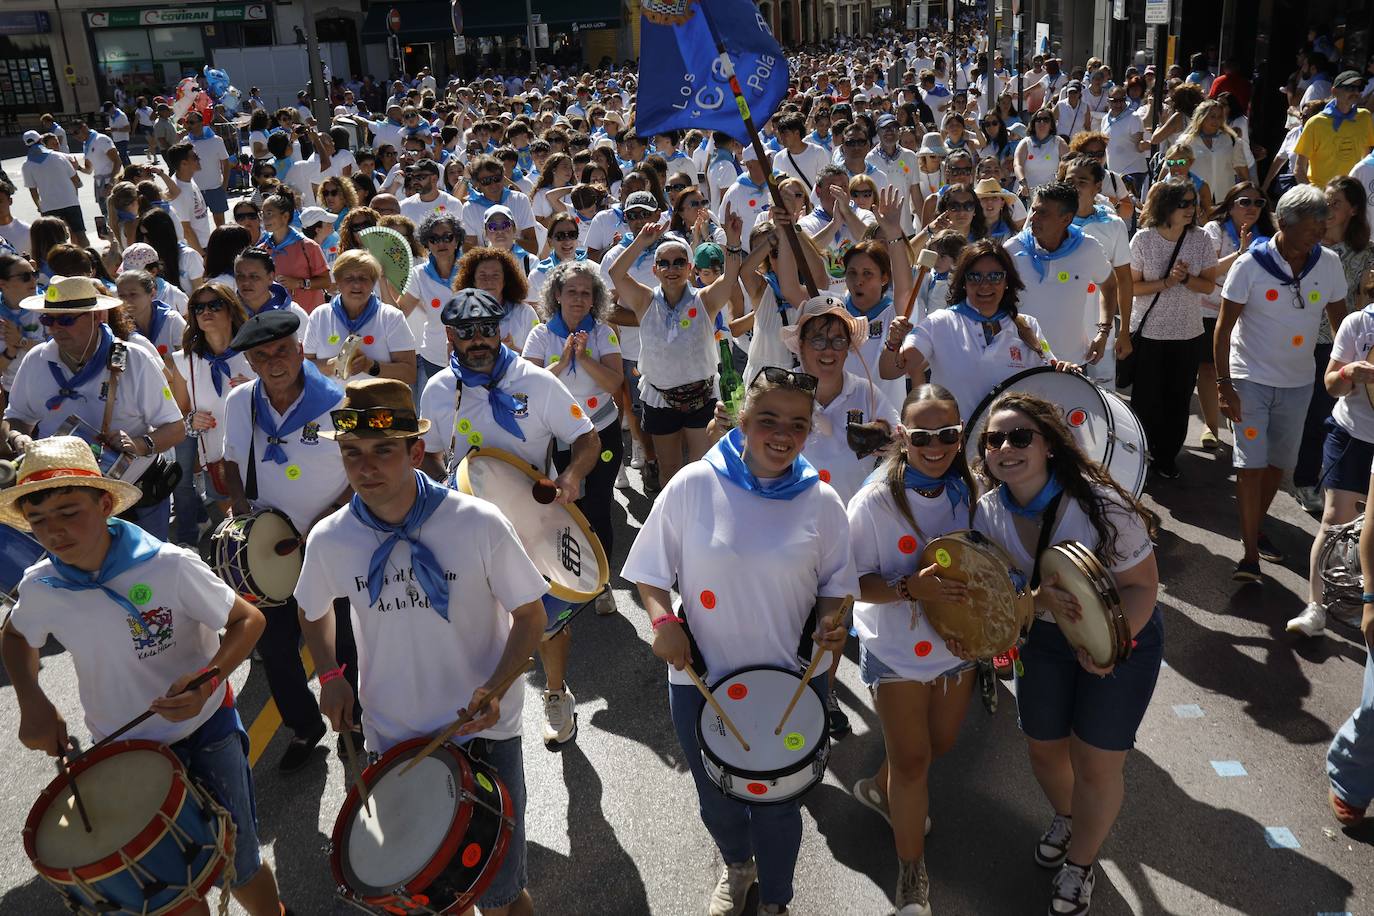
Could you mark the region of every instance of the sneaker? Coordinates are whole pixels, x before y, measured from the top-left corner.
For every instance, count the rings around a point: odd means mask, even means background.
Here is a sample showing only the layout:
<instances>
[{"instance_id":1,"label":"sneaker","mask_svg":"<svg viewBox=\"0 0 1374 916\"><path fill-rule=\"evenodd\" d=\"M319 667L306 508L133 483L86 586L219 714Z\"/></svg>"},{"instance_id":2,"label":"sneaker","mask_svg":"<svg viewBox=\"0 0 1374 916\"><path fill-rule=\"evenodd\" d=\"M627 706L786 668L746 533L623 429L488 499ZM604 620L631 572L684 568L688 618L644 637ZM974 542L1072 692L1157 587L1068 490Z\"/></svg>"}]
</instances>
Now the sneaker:
<instances>
[{"instance_id":1,"label":"sneaker","mask_svg":"<svg viewBox=\"0 0 1374 916\"><path fill-rule=\"evenodd\" d=\"M859 780L852 786L852 792L856 799L867 808L879 815L891 826L891 818L889 804L887 797L878 787L875 779L868 777Z\"/></svg>"},{"instance_id":2,"label":"sneaker","mask_svg":"<svg viewBox=\"0 0 1374 916\"><path fill-rule=\"evenodd\" d=\"M757 866L753 858L743 863L724 866L720 879L708 901L707 916L739 916L742 912L750 889L757 880Z\"/></svg>"},{"instance_id":3,"label":"sneaker","mask_svg":"<svg viewBox=\"0 0 1374 916\"><path fill-rule=\"evenodd\" d=\"M1176 464L1172 462L1167 463L1159 462L1151 464L1151 470L1159 477L1168 480L1174 480L1179 478L1181 473Z\"/></svg>"},{"instance_id":4,"label":"sneaker","mask_svg":"<svg viewBox=\"0 0 1374 916\"><path fill-rule=\"evenodd\" d=\"M1053 893L1048 910L1049 916L1080 916L1089 912L1092 892L1095 882L1095 872L1092 866L1082 867L1066 861L1053 880Z\"/></svg>"},{"instance_id":5,"label":"sneaker","mask_svg":"<svg viewBox=\"0 0 1374 916\"><path fill-rule=\"evenodd\" d=\"M1321 635L1324 631L1326 623L1326 612L1323 606L1317 603L1308 603L1302 613L1287 622L1286 631L1292 633L1298 633L1310 637Z\"/></svg>"},{"instance_id":6,"label":"sneaker","mask_svg":"<svg viewBox=\"0 0 1374 916\"><path fill-rule=\"evenodd\" d=\"M1250 583L1251 582L1260 582L1262 578L1258 561L1251 561L1241 560L1237 564L1232 576L1233 581Z\"/></svg>"},{"instance_id":7,"label":"sneaker","mask_svg":"<svg viewBox=\"0 0 1374 916\"><path fill-rule=\"evenodd\" d=\"M1258 537L1257 547L1260 558L1268 562L1277 564L1283 562L1285 558L1284 554L1276 547L1266 534L1262 533Z\"/></svg>"},{"instance_id":8,"label":"sneaker","mask_svg":"<svg viewBox=\"0 0 1374 916\"><path fill-rule=\"evenodd\" d=\"M632 489L632 484L627 473L626 467L622 464L618 470L614 485L615 489Z\"/></svg>"},{"instance_id":9,"label":"sneaker","mask_svg":"<svg viewBox=\"0 0 1374 916\"><path fill-rule=\"evenodd\" d=\"M608 589L600 593L595 600L594 608L597 615L602 616L614 615L617 611L617 607L613 593Z\"/></svg>"},{"instance_id":10,"label":"sneaker","mask_svg":"<svg viewBox=\"0 0 1374 916\"><path fill-rule=\"evenodd\" d=\"M1324 493L1319 487L1294 486L1293 493L1295 499L1303 510L1309 513L1319 513L1324 511Z\"/></svg>"},{"instance_id":11,"label":"sneaker","mask_svg":"<svg viewBox=\"0 0 1374 916\"><path fill-rule=\"evenodd\" d=\"M642 476L643 488L645 495L653 495L660 491L658 463L655 461L646 461L643 467Z\"/></svg>"},{"instance_id":12,"label":"sneaker","mask_svg":"<svg viewBox=\"0 0 1374 916\"><path fill-rule=\"evenodd\" d=\"M278 768L280 772L289 773L297 771L306 765L316 748L326 735L327 731L322 721L318 733L304 737L297 735L291 738L285 751L279 761Z\"/></svg>"},{"instance_id":13,"label":"sneaker","mask_svg":"<svg viewBox=\"0 0 1374 916\"><path fill-rule=\"evenodd\" d=\"M1217 450L1220 446L1221 442L1217 435L1210 430L1204 430L1201 436L1201 447L1206 450L1211 451Z\"/></svg>"},{"instance_id":14,"label":"sneaker","mask_svg":"<svg viewBox=\"0 0 1374 916\"><path fill-rule=\"evenodd\" d=\"M546 720L544 731L544 740L546 745L561 744L570 740L576 732L575 697L566 686L560 691L545 691L543 695Z\"/></svg>"},{"instance_id":15,"label":"sneaker","mask_svg":"<svg viewBox=\"0 0 1374 916\"><path fill-rule=\"evenodd\" d=\"M1065 861L1072 834L1072 817L1055 814L1051 825L1039 840L1035 850L1035 860L1038 865L1047 868L1057 868Z\"/></svg>"},{"instance_id":16,"label":"sneaker","mask_svg":"<svg viewBox=\"0 0 1374 916\"><path fill-rule=\"evenodd\" d=\"M895 898L896 916L931 916L932 910L929 901L929 881L923 856L913 862L899 859L899 872Z\"/></svg>"},{"instance_id":17,"label":"sneaker","mask_svg":"<svg viewBox=\"0 0 1374 916\"><path fill-rule=\"evenodd\" d=\"M849 735L852 730L848 716L840 707L836 697L832 691L828 697L827 704L828 726L829 735L832 741L837 741Z\"/></svg>"},{"instance_id":18,"label":"sneaker","mask_svg":"<svg viewBox=\"0 0 1374 916\"><path fill-rule=\"evenodd\" d=\"M1328 789L1328 801L1334 816L1344 827L1351 827L1359 825L1365 820L1367 808L1358 808L1349 804L1335 794L1334 790Z\"/></svg>"},{"instance_id":19,"label":"sneaker","mask_svg":"<svg viewBox=\"0 0 1374 916\"><path fill-rule=\"evenodd\" d=\"M633 440L630 467L637 470L643 470L646 462L644 449L642 443L637 440Z\"/></svg>"}]
</instances>

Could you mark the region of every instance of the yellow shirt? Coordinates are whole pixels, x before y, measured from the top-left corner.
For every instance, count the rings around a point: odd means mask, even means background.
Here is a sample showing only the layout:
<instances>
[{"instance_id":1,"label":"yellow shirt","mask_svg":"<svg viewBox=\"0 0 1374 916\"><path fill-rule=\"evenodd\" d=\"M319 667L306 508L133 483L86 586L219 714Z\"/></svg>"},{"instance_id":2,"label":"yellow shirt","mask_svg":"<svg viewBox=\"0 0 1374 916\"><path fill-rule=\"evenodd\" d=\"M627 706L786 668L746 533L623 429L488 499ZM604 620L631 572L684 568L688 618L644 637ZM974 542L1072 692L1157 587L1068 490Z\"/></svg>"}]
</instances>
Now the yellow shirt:
<instances>
[{"instance_id":1,"label":"yellow shirt","mask_svg":"<svg viewBox=\"0 0 1374 916\"><path fill-rule=\"evenodd\" d=\"M1332 117L1324 112L1312 117L1304 127L1295 147L1295 152L1307 158L1309 182L1322 189L1331 178L1345 174L1374 147L1374 115L1367 109L1356 109L1354 117L1343 122L1339 131L1334 130Z\"/></svg>"}]
</instances>

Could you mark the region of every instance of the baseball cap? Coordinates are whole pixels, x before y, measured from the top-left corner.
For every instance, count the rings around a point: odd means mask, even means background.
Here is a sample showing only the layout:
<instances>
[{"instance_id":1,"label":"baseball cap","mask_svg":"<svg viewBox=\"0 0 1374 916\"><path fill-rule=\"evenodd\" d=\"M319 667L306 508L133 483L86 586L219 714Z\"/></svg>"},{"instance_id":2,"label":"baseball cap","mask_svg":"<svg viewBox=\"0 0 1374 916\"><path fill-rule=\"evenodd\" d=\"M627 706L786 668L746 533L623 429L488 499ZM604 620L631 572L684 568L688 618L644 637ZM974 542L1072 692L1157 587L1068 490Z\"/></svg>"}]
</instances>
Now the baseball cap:
<instances>
[{"instance_id":1,"label":"baseball cap","mask_svg":"<svg viewBox=\"0 0 1374 916\"><path fill-rule=\"evenodd\" d=\"M22 138L24 145L27 146L35 144L41 139L41 135L36 130L28 130L23 133Z\"/></svg>"},{"instance_id":2,"label":"baseball cap","mask_svg":"<svg viewBox=\"0 0 1374 916\"><path fill-rule=\"evenodd\" d=\"M300 212L300 220L302 227L307 228L320 223L333 220L336 216L322 207L314 206L304 208Z\"/></svg>"},{"instance_id":3,"label":"baseball cap","mask_svg":"<svg viewBox=\"0 0 1374 916\"><path fill-rule=\"evenodd\" d=\"M743 146L740 158L741 163L746 163L752 161L758 161L757 153L752 143L750 143Z\"/></svg>"},{"instance_id":4,"label":"baseball cap","mask_svg":"<svg viewBox=\"0 0 1374 916\"><path fill-rule=\"evenodd\" d=\"M697 247L693 257L696 268L723 268L725 258L723 249L717 244L712 242L706 242Z\"/></svg>"},{"instance_id":5,"label":"baseball cap","mask_svg":"<svg viewBox=\"0 0 1374 916\"><path fill-rule=\"evenodd\" d=\"M1353 89L1358 90L1363 88L1365 84L1365 77L1356 71L1352 70L1348 70L1340 73L1333 82L1333 88L1338 89Z\"/></svg>"},{"instance_id":6,"label":"baseball cap","mask_svg":"<svg viewBox=\"0 0 1374 916\"><path fill-rule=\"evenodd\" d=\"M897 119L892 114L883 114L877 119L876 126L879 130L889 126L897 126Z\"/></svg>"},{"instance_id":7,"label":"baseball cap","mask_svg":"<svg viewBox=\"0 0 1374 916\"><path fill-rule=\"evenodd\" d=\"M648 210L656 213L659 208L658 202L651 192L645 191L638 191L630 194L626 199L623 210L627 216L634 210Z\"/></svg>"},{"instance_id":8,"label":"baseball cap","mask_svg":"<svg viewBox=\"0 0 1374 916\"><path fill-rule=\"evenodd\" d=\"M437 176L443 173L438 163L431 159L426 158L418 160L408 167L408 171L413 172L427 172Z\"/></svg>"}]
</instances>

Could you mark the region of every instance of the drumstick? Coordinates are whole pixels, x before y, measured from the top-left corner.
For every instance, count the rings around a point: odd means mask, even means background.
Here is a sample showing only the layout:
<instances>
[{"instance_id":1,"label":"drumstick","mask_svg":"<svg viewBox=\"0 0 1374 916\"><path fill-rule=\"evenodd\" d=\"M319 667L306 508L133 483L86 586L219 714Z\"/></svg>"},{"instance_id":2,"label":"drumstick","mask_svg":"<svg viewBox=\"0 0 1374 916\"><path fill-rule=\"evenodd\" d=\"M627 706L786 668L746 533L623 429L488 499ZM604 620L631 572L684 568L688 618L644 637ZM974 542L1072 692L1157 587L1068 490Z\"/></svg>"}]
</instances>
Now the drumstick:
<instances>
[{"instance_id":1,"label":"drumstick","mask_svg":"<svg viewBox=\"0 0 1374 916\"><path fill-rule=\"evenodd\" d=\"M814 654L802 677L802 680L786 708L775 730L775 735L780 735L787 721L812 677L822 657L828 656L828 651L821 651ZM842 626L846 623L848 615L854 605L854 596L846 595L841 605L837 624Z\"/></svg>"},{"instance_id":2,"label":"drumstick","mask_svg":"<svg viewBox=\"0 0 1374 916\"><path fill-rule=\"evenodd\" d=\"M684 669L704 698L717 714L728 729L739 742L746 753L750 752L750 746L744 738L728 715L703 682L689 663Z\"/></svg>"},{"instance_id":3,"label":"drumstick","mask_svg":"<svg viewBox=\"0 0 1374 916\"><path fill-rule=\"evenodd\" d=\"M110 743L153 716L155 712L149 709L110 734L94 745L86 752L87 754ZM183 689L172 696L177 696L197 689L210 680L219 676L220 671L219 667L211 667L189 682Z\"/></svg>"},{"instance_id":4,"label":"drumstick","mask_svg":"<svg viewBox=\"0 0 1374 916\"><path fill-rule=\"evenodd\" d=\"M434 738L420 753L410 760L399 773L403 775L436 750L462 727L482 712L489 703L503 695L518 677L533 669L534 662L532 658L500 680L484 698L470 710L461 715Z\"/></svg>"},{"instance_id":5,"label":"drumstick","mask_svg":"<svg viewBox=\"0 0 1374 916\"><path fill-rule=\"evenodd\" d=\"M902 317L909 319L920 289L926 277L938 262L938 254L932 249L923 249L916 258L920 270L904 305Z\"/></svg>"},{"instance_id":6,"label":"drumstick","mask_svg":"<svg viewBox=\"0 0 1374 916\"><path fill-rule=\"evenodd\" d=\"M71 791L72 796L86 833L92 833L93 829L78 788L76 780L70 774L66 762L66 751L59 742L56 763L59 774L66 779Z\"/></svg>"},{"instance_id":7,"label":"drumstick","mask_svg":"<svg viewBox=\"0 0 1374 916\"><path fill-rule=\"evenodd\" d=\"M346 728L340 733L345 749L349 767L353 772L353 778L354 786L358 792L363 806L370 817L372 813L369 792L358 767L357 758L351 730Z\"/></svg>"}]
</instances>

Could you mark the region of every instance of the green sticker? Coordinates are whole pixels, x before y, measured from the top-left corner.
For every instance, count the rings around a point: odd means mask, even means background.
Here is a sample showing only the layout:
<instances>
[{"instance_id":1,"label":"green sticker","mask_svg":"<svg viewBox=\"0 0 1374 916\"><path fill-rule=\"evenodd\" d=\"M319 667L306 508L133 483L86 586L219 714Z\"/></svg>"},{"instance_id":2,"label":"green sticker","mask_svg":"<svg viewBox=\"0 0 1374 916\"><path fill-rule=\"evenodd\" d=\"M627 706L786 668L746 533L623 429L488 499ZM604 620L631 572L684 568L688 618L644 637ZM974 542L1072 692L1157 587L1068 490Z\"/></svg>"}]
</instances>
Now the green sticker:
<instances>
[{"instance_id":1,"label":"green sticker","mask_svg":"<svg viewBox=\"0 0 1374 916\"><path fill-rule=\"evenodd\" d=\"M477 782L482 789L487 792L491 792L494 791L494 786L487 776L483 773L478 772L475 776Z\"/></svg>"},{"instance_id":2,"label":"green sticker","mask_svg":"<svg viewBox=\"0 0 1374 916\"><path fill-rule=\"evenodd\" d=\"M691 323L690 319L684 318L680 320L680 326L683 328L688 328Z\"/></svg>"},{"instance_id":3,"label":"green sticker","mask_svg":"<svg viewBox=\"0 0 1374 916\"><path fill-rule=\"evenodd\" d=\"M606 450L601 453L601 460L606 463L608 463L612 461L614 457L614 453L610 450Z\"/></svg>"},{"instance_id":4,"label":"green sticker","mask_svg":"<svg viewBox=\"0 0 1374 916\"><path fill-rule=\"evenodd\" d=\"M936 562L942 567L947 568L952 564L952 559L948 551L943 548L939 548L936 553Z\"/></svg>"},{"instance_id":5,"label":"green sticker","mask_svg":"<svg viewBox=\"0 0 1374 916\"><path fill-rule=\"evenodd\" d=\"M163 387L162 392L163 398L170 401L173 397L172 391L167 387Z\"/></svg>"},{"instance_id":6,"label":"green sticker","mask_svg":"<svg viewBox=\"0 0 1374 916\"><path fill-rule=\"evenodd\" d=\"M1069 282L1070 278L1070 274L1066 271L1060 271L1057 276L1059 282L1064 283Z\"/></svg>"},{"instance_id":7,"label":"green sticker","mask_svg":"<svg viewBox=\"0 0 1374 916\"><path fill-rule=\"evenodd\" d=\"M478 432L473 432L468 437L469 444L475 446L480 446L482 441L482 435Z\"/></svg>"},{"instance_id":8,"label":"green sticker","mask_svg":"<svg viewBox=\"0 0 1374 916\"><path fill-rule=\"evenodd\" d=\"M131 587L128 593L129 599L134 603L140 605L146 604L151 600L153 592L150 586L144 583L138 583Z\"/></svg>"},{"instance_id":9,"label":"green sticker","mask_svg":"<svg viewBox=\"0 0 1374 916\"><path fill-rule=\"evenodd\" d=\"M805 745L805 738L801 733L793 732L787 734L784 738L784 745L788 750L795 751L802 749Z\"/></svg>"},{"instance_id":10,"label":"green sticker","mask_svg":"<svg viewBox=\"0 0 1374 916\"><path fill-rule=\"evenodd\" d=\"M550 365L556 364L560 361L561 357L560 355L551 355L548 361Z\"/></svg>"},{"instance_id":11,"label":"green sticker","mask_svg":"<svg viewBox=\"0 0 1374 916\"><path fill-rule=\"evenodd\" d=\"M537 326L543 322L537 317L535 317L532 322L532 327Z\"/></svg>"},{"instance_id":12,"label":"green sticker","mask_svg":"<svg viewBox=\"0 0 1374 916\"><path fill-rule=\"evenodd\" d=\"M285 471L285 474L288 479L293 481L299 479L301 475L301 469L299 465L292 464L287 467Z\"/></svg>"},{"instance_id":13,"label":"green sticker","mask_svg":"<svg viewBox=\"0 0 1374 916\"><path fill-rule=\"evenodd\" d=\"M1308 297L1310 302L1314 304L1318 303L1321 299L1321 295L1319 291L1314 290L1309 293Z\"/></svg>"},{"instance_id":14,"label":"green sticker","mask_svg":"<svg viewBox=\"0 0 1374 916\"><path fill-rule=\"evenodd\" d=\"M608 335L608 342L614 345L618 345L618 338L616 334L612 333Z\"/></svg>"},{"instance_id":15,"label":"green sticker","mask_svg":"<svg viewBox=\"0 0 1374 916\"><path fill-rule=\"evenodd\" d=\"M465 434L471 431L472 426L469 420L463 419L459 421L457 428L460 432Z\"/></svg>"},{"instance_id":16,"label":"green sticker","mask_svg":"<svg viewBox=\"0 0 1374 916\"><path fill-rule=\"evenodd\" d=\"M558 615L557 620L561 621L566 619L570 617L572 613L572 608L567 608Z\"/></svg>"},{"instance_id":17,"label":"green sticker","mask_svg":"<svg viewBox=\"0 0 1374 916\"><path fill-rule=\"evenodd\" d=\"M340 335L336 334L331 334L326 341L330 344L338 344L340 341Z\"/></svg>"},{"instance_id":18,"label":"green sticker","mask_svg":"<svg viewBox=\"0 0 1374 916\"><path fill-rule=\"evenodd\" d=\"M593 358L593 353L592 349L588 348L585 351L585 356L589 358Z\"/></svg>"}]
</instances>

